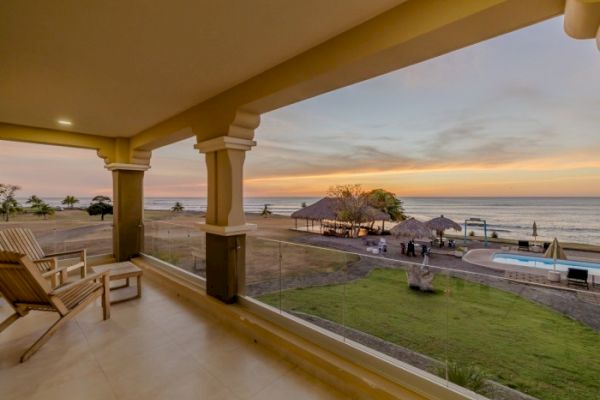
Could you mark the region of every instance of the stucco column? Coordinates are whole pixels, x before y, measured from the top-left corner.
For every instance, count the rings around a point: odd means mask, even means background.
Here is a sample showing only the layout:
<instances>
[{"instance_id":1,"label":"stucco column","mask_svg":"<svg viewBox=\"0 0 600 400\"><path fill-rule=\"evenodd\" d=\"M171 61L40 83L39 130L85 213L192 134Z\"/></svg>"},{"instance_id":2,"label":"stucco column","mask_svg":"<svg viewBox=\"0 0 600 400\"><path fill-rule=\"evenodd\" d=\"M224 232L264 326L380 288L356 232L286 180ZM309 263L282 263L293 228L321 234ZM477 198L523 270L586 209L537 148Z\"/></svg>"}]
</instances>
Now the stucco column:
<instances>
[{"instance_id":1,"label":"stucco column","mask_svg":"<svg viewBox=\"0 0 600 400\"><path fill-rule=\"evenodd\" d=\"M245 152L251 149L256 143L252 140L227 136L223 136L199 143L194 147L206 156L208 186L206 223L199 225L200 229L206 232L206 267L207 293L227 303L235 303L237 294L243 294L245 283L245 240L246 232L256 229L256 225L246 223L243 206L243 168L245 157Z\"/></svg>"},{"instance_id":2,"label":"stucco column","mask_svg":"<svg viewBox=\"0 0 600 400\"><path fill-rule=\"evenodd\" d=\"M143 218L144 218L143 184L144 172L150 167L145 165L131 164L123 164L113 163L106 166L107 169L112 172L113 184L113 254L118 262L126 261L136 256L143 250L144 234Z\"/></svg>"}]
</instances>

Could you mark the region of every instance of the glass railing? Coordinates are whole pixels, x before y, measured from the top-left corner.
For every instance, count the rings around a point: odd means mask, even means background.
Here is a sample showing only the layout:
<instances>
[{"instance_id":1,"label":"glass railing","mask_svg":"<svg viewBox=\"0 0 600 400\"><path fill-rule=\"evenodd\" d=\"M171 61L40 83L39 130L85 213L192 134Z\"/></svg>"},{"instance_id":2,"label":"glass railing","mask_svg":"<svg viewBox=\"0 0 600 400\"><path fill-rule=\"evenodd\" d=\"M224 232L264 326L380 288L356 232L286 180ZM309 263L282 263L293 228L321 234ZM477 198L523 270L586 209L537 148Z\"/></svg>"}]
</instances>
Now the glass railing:
<instances>
[{"instance_id":1,"label":"glass railing","mask_svg":"<svg viewBox=\"0 0 600 400\"><path fill-rule=\"evenodd\" d=\"M0 223L0 230L14 228L22 228L29 229L33 232L36 239L46 254L51 254L68 251L74 251L86 248L88 256L112 254L112 221L95 221L74 219L60 220L44 220L43 219L30 221L13 221Z\"/></svg>"},{"instance_id":2,"label":"glass railing","mask_svg":"<svg viewBox=\"0 0 600 400\"><path fill-rule=\"evenodd\" d=\"M152 256L175 266L202 277L206 277L206 238L205 234L192 224L188 224L165 221L145 221L144 226L144 253Z\"/></svg>"},{"instance_id":3,"label":"glass railing","mask_svg":"<svg viewBox=\"0 0 600 400\"><path fill-rule=\"evenodd\" d=\"M525 399L531 396L541 399L597 399L600 392L600 318L600 293L544 286L506 279L497 271L472 273L450 256L433 254L428 263L393 260L382 255L360 254L297 244L249 237L247 241L246 294L254 299L339 335L344 340L351 340L441 377L492 399ZM445 263L446 267L436 267L436 263Z\"/></svg>"}]
</instances>

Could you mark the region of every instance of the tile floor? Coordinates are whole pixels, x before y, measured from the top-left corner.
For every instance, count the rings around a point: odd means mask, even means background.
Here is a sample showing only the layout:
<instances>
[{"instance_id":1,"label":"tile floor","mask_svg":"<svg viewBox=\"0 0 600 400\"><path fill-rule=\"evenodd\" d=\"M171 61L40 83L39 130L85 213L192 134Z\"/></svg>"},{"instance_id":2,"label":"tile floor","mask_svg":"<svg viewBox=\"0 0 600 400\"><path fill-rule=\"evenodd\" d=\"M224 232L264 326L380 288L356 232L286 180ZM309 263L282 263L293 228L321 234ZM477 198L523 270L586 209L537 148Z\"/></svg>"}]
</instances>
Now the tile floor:
<instances>
[{"instance_id":1,"label":"tile floor","mask_svg":"<svg viewBox=\"0 0 600 400\"><path fill-rule=\"evenodd\" d=\"M74 320L68 323L36 354L24 364L19 364L19 357L56 318L55 314L34 312L18 321L0 334L0 400L42 399L46 400L95 399L207 399L338 399L344 396L269 350L230 329L186 301L173 297L152 282L146 282L142 299L114 305L111 310L111 320L102 321L100 303L91 306ZM0 319L4 319L12 311L0 298Z\"/></svg>"}]
</instances>

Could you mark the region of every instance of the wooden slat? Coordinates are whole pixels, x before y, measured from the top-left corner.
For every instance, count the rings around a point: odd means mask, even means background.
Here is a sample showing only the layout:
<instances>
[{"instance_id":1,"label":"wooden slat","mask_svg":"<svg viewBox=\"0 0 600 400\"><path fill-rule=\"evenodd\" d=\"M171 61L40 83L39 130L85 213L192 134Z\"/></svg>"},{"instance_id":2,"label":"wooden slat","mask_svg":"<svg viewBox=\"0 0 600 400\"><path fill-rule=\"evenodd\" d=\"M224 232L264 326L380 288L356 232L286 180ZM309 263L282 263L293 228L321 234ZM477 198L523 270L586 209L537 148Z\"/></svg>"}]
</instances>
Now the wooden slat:
<instances>
[{"instance_id":1,"label":"wooden slat","mask_svg":"<svg viewBox=\"0 0 600 400\"><path fill-rule=\"evenodd\" d=\"M25 361L39 349L62 324L75 315L98 297L103 295L103 302L104 320L110 316L108 296L108 275L90 276L77 282L65 285L63 291L53 290L29 257L19 252L9 251L4 247L0 252L0 292L14 309L16 313L0 323L0 331L5 329L17 319L27 314L29 310L52 311L59 313L61 317L52 327L35 342L33 346L22 355L21 362ZM103 278L103 282L98 282L99 278ZM5 237L3 234L3 246Z\"/></svg>"}]
</instances>

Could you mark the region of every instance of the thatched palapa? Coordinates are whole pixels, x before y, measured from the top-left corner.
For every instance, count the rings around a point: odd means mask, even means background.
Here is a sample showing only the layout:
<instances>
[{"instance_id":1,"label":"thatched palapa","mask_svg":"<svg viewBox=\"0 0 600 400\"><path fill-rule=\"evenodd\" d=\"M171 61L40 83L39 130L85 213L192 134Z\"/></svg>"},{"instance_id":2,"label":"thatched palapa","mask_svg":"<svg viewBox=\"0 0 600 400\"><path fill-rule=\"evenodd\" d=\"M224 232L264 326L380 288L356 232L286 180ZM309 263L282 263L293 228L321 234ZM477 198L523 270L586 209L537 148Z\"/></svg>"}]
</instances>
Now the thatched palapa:
<instances>
[{"instance_id":1,"label":"thatched palapa","mask_svg":"<svg viewBox=\"0 0 600 400\"><path fill-rule=\"evenodd\" d=\"M336 199L326 197L306 207L304 207L291 214L292 218L300 219L315 220L333 220L337 219L336 209L335 205Z\"/></svg>"},{"instance_id":2,"label":"thatched palapa","mask_svg":"<svg viewBox=\"0 0 600 400\"><path fill-rule=\"evenodd\" d=\"M431 237L431 230L422 222L415 219L411 217L393 227L390 231L391 234L397 237L404 236L402 237L419 238L427 238Z\"/></svg>"},{"instance_id":3,"label":"thatched palapa","mask_svg":"<svg viewBox=\"0 0 600 400\"><path fill-rule=\"evenodd\" d=\"M428 228L437 232L442 232L448 229L453 229L457 231L461 231L462 227L457 223L452 220L441 215L440 217L436 217L425 223Z\"/></svg>"},{"instance_id":4,"label":"thatched palapa","mask_svg":"<svg viewBox=\"0 0 600 400\"><path fill-rule=\"evenodd\" d=\"M433 219L425 223L428 228L436 231L439 236L440 244L441 246L443 242L443 235L445 230L449 229L453 229L457 231L461 231L462 227L457 223L452 220L441 215L440 217L433 218Z\"/></svg>"},{"instance_id":5,"label":"thatched palapa","mask_svg":"<svg viewBox=\"0 0 600 400\"><path fill-rule=\"evenodd\" d=\"M298 210L291 215L292 218L314 220L337 220L337 205L338 199L326 197L313 204ZM390 216L386 213L367 205L366 214L368 217L367 221L390 221Z\"/></svg>"}]
</instances>

